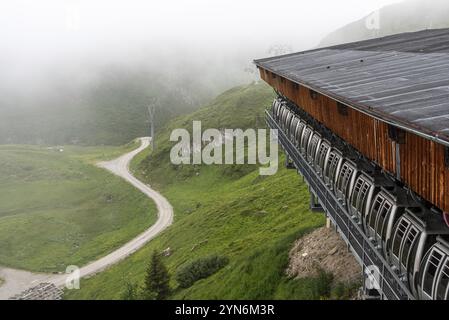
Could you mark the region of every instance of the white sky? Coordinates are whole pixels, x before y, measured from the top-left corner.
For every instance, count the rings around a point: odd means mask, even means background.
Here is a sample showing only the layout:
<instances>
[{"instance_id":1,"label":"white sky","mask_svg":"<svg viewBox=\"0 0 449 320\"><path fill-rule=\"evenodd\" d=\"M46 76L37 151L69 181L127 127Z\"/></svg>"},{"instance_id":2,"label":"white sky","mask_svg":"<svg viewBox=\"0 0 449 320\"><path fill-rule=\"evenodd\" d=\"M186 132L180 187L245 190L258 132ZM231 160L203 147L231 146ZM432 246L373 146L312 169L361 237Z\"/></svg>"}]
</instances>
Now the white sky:
<instances>
[{"instance_id":1,"label":"white sky","mask_svg":"<svg viewBox=\"0 0 449 320\"><path fill-rule=\"evenodd\" d=\"M273 44L288 44L295 50L307 49L316 45L323 36L339 27L362 17L385 5L398 2L398 0L162 0L158 1L150 0L2 0L0 4L0 65L5 62L9 64L31 62L37 64L51 63L56 60L83 55L117 56L134 55L133 50L144 48L155 53L166 52L180 53L182 49L206 53L217 52L229 52L234 54L246 48L267 48Z\"/></svg>"}]
</instances>

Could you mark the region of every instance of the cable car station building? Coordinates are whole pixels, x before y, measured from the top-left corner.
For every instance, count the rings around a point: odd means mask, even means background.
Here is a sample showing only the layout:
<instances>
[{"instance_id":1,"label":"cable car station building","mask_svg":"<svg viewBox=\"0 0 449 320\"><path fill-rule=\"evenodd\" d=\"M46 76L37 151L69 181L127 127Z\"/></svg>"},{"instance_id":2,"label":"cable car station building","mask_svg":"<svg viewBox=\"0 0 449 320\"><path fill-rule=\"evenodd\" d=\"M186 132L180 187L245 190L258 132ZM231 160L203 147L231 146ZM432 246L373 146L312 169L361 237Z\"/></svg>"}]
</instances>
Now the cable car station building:
<instances>
[{"instance_id":1,"label":"cable car station building","mask_svg":"<svg viewBox=\"0 0 449 320\"><path fill-rule=\"evenodd\" d=\"M255 61L262 79L275 89L277 97L265 115L268 126L279 130L279 141L288 158L289 166L295 167L308 183L313 197L312 206L321 208L331 220L367 274L377 285L364 287L367 295L387 299L449 299L449 47L449 28L408 33L263 59Z\"/></svg>"}]
</instances>

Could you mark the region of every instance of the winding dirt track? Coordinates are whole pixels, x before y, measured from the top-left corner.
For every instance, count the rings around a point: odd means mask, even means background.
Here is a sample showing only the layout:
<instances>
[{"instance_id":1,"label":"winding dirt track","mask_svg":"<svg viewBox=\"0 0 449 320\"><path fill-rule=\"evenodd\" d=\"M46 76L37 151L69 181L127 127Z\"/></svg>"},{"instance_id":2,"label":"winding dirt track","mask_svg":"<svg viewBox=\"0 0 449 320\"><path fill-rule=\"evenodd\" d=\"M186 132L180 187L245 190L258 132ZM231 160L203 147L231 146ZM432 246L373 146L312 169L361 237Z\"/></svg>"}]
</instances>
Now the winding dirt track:
<instances>
[{"instance_id":1,"label":"winding dirt track","mask_svg":"<svg viewBox=\"0 0 449 320\"><path fill-rule=\"evenodd\" d=\"M155 202L158 210L158 219L151 227L121 247L105 256L80 268L80 274L81 278L95 274L124 259L139 249L155 237L173 223L173 209L170 203L160 194L133 176L129 170L129 165L131 161L136 155L149 146L151 138L147 137L139 138L141 142L140 147L116 159L110 161L98 163L98 166L103 168L121 177L145 194ZM41 274L20 270L5 268L0 267L0 278L4 279L5 283L0 286L0 299L6 299L38 284L44 282L50 282L59 287L65 285L66 275Z\"/></svg>"}]
</instances>

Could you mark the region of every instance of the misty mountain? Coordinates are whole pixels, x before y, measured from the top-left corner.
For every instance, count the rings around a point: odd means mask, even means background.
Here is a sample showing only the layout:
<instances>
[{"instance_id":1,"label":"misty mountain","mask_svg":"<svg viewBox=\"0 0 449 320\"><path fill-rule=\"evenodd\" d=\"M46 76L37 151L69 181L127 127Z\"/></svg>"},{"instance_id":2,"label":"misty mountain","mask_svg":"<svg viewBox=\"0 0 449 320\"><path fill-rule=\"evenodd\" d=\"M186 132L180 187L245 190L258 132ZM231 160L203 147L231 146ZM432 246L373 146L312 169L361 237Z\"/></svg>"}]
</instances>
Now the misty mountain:
<instances>
[{"instance_id":1,"label":"misty mountain","mask_svg":"<svg viewBox=\"0 0 449 320\"><path fill-rule=\"evenodd\" d=\"M419 31L419 30L445 28L449 27L449 2L446 0L433 0L429 1L419 0L409 0L384 7L377 12L372 13L361 19L347 25L331 33L320 42L319 47L329 46L344 43L391 35L397 33Z\"/></svg>"},{"instance_id":2,"label":"misty mountain","mask_svg":"<svg viewBox=\"0 0 449 320\"><path fill-rule=\"evenodd\" d=\"M190 112L210 100L217 94L233 85L249 81L249 75L237 63L233 69L226 65L216 65L204 71L202 64L183 64L182 68L177 65L170 67L149 67L144 64L125 65L109 64L87 68L83 67L78 70L52 70L47 77L32 79L32 72L22 80L11 83L12 76L0 82L0 144L75 144L92 145L105 144L112 145L123 144L137 137L149 134L148 112L147 107L156 100L156 127L161 128L171 117ZM225 68L229 70L219 70Z\"/></svg>"},{"instance_id":3,"label":"misty mountain","mask_svg":"<svg viewBox=\"0 0 449 320\"><path fill-rule=\"evenodd\" d=\"M266 0L264 14L248 15L253 6L239 4L237 10L226 7L240 18L231 24L215 9L196 15L196 24L191 24L189 18L184 23L168 24L171 28L159 28L163 15L151 10L140 10L125 3L104 15L102 9L87 1L78 8L83 22L78 30L63 28L63 6L58 3L52 11L40 4L28 12L34 20L23 16L19 7L5 15L0 33L5 37L5 50L0 51L0 144L80 144L84 145L123 144L138 136L148 135L148 105L157 97L156 126L161 129L173 117L191 112L231 87L248 83L257 78L251 59L308 48L337 25L337 21L350 21L353 13L343 12L338 16L332 15L317 24L314 15L323 15L318 8L322 5L317 2L308 4L303 19L298 19L294 10L287 10L291 17L276 25L267 25L265 16L272 17L272 3ZM364 18L329 34L320 44L327 45L376 37L406 31L449 26L445 18L449 12L449 4L442 0L428 1L410 0L406 2L385 7L379 11L380 29L373 31L368 28ZM316 23L310 32L300 32L312 23ZM142 0L142 8L155 8ZM329 11L341 4L323 6ZM181 9L177 19L187 18ZM295 1L286 1L285 5L290 8ZM190 5L185 5L185 9L195 9ZM150 13L155 20L147 19ZM206 29L201 21L208 24Z\"/></svg>"}]
</instances>

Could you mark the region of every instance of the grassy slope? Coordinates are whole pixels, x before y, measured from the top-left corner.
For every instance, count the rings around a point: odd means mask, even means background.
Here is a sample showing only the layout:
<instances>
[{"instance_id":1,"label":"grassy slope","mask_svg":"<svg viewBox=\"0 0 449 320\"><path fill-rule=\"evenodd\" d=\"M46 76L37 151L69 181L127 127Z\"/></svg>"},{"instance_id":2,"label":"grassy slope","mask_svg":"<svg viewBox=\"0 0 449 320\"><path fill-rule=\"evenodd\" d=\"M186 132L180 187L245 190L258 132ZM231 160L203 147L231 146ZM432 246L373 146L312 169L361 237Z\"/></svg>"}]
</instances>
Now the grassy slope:
<instances>
[{"instance_id":1,"label":"grassy slope","mask_svg":"<svg viewBox=\"0 0 449 320\"><path fill-rule=\"evenodd\" d=\"M246 63L236 62L225 64L220 60L216 63L192 56L186 52L175 57L166 56L160 61L151 50L146 54L140 53L136 56L146 57L141 62L138 58L112 62L109 55L101 62L92 57L80 63L67 63L54 70L50 68L45 71L45 80L36 85L36 78L15 82L5 63L0 78L0 144L56 144L105 145L121 145L136 137L148 134L148 106L156 96L161 105L156 106L156 127L163 126L173 117L192 112L200 104L211 100L217 93L236 84L245 82L250 76L243 69ZM201 77L192 76L201 72ZM29 84L26 80L34 81Z\"/></svg>"},{"instance_id":2,"label":"grassy slope","mask_svg":"<svg viewBox=\"0 0 449 320\"><path fill-rule=\"evenodd\" d=\"M143 195L121 179L93 165L95 161L112 158L136 146L134 143L125 147L117 148L109 147L97 148L65 147L64 152L29 146L0 146L0 265L37 271L63 271L69 264L82 265L111 251L132 238L153 223L156 217L154 204Z\"/></svg>"},{"instance_id":3,"label":"grassy slope","mask_svg":"<svg viewBox=\"0 0 449 320\"><path fill-rule=\"evenodd\" d=\"M295 172L281 168L276 176L260 177L255 166L195 166L173 167L167 159L171 144L167 139L171 130L178 127L191 127L191 120L203 120L203 127L225 127L229 128L263 126L262 115L263 108L272 100L272 92L267 86L261 84L235 88L221 95L209 106L201 109L191 115L179 118L169 123L168 127L159 134L155 153L148 159L145 154L140 155L132 165L140 176L161 190L175 207L175 224L131 257L100 274L81 282L81 290L66 292L66 299L119 299L127 282L142 284L146 263L152 251L170 247L174 253L164 259L172 275L180 266L197 258L213 254L223 255L230 258L230 264L211 277L196 282L192 287L182 290L176 289L173 297L186 299L209 298L259 299L284 298L321 298L326 283L320 279L288 280L283 273L288 260L288 252L293 241L301 234L323 224L323 216L308 211L308 194L307 189ZM255 114L261 116L257 121ZM176 287L174 279L172 285Z\"/></svg>"}]
</instances>

